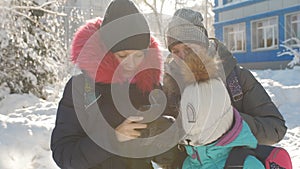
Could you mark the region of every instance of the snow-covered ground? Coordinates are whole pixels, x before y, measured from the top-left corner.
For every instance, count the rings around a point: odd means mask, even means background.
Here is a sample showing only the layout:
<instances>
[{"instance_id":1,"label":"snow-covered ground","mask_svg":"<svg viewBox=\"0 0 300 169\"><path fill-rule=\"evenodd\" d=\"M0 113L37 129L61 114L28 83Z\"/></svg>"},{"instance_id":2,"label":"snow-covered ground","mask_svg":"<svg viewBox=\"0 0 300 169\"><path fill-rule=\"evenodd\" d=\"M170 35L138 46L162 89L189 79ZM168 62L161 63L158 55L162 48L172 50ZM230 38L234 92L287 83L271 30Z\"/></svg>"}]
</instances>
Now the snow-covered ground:
<instances>
[{"instance_id":1,"label":"snow-covered ground","mask_svg":"<svg viewBox=\"0 0 300 169\"><path fill-rule=\"evenodd\" d=\"M58 168L52 160L50 148L49 148L51 132L54 126L56 110L60 95L55 99L52 98L51 101L44 101L32 95L15 95L17 94L8 95L6 90L0 86L0 98L4 98L0 102L0 169L54 169ZM279 145L287 149L292 158L293 168L297 169L300 168L300 104L300 67L296 67L291 70L276 70L252 71L266 89L275 103L279 108L286 120L289 129L285 137L278 145Z\"/></svg>"}]
</instances>

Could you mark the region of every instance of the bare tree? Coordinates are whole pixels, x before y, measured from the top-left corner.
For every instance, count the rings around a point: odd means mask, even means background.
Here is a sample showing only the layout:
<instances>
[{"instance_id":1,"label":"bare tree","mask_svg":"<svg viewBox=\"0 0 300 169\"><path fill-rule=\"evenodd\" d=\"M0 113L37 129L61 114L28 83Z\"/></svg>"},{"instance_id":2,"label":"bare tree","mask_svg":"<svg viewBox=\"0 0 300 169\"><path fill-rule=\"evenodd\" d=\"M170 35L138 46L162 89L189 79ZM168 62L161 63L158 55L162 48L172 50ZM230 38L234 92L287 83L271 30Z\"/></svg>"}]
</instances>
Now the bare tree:
<instances>
[{"instance_id":1,"label":"bare tree","mask_svg":"<svg viewBox=\"0 0 300 169\"><path fill-rule=\"evenodd\" d=\"M167 12L170 15L176 10L182 8L190 8L194 10L198 11L202 14L204 18L204 22L203 23L206 27L208 31L210 37L214 37L214 30L213 25L214 19L214 15L212 11L213 5L213 0L203 0L199 1L191 0L173 0L175 1L167 0L135 0L135 1L140 7L141 8L146 7L151 11L152 11L153 16L149 15L150 26L152 26L152 30L156 35L163 43L164 39L164 32L167 26L167 22L168 22L171 16L166 15L163 14L163 12Z\"/></svg>"},{"instance_id":2,"label":"bare tree","mask_svg":"<svg viewBox=\"0 0 300 169\"><path fill-rule=\"evenodd\" d=\"M191 9L195 10L201 13L204 19L203 23L208 32L209 36L210 37L214 37L214 29L213 25L214 21L214 14L212 10L213 8L213 1L211 0L203 0L195 3L194 6L191 7Z\"/></svg>"},{"instance_id":3,"label":"bare tree","mask_svg":"<svg viewBox=\"0 0 300 169\"><path fill-rule=\"evenodd\" d=\"M136 3L140 5L142 4L148 6L146 7L150 8L153 13L155 17L155 23L156 23L159 34L162 34L163 33L162 26L162 17L161 17L165 2L165 0L135 0Z\"/></svg>"},{"instance_id":4,"label":"bare tree","mask_svg":"<svg viewBox=\"0 0 300 169\"><path fill-rule=\"evenodd\" d=\"M174 6L176 10L187 6L185 5L187 4L189 0L176 0L175 2L175 6Z\"/></svg>"}]
</instances>

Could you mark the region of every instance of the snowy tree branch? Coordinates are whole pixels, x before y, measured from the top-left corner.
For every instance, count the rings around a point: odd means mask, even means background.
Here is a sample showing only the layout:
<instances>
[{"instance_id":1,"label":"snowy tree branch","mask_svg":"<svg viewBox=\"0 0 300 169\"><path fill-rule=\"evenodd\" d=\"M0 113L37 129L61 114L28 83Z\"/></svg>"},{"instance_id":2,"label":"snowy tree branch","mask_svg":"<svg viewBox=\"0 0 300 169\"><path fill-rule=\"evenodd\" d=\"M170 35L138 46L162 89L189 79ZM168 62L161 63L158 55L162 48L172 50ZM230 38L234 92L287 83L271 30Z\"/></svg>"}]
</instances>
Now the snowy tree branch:
<instances>
[{"instance_id":1,"label":"snowy tree branch","mask_svg":"<svg viewBox=\"0 0 300 169\"><path fill-rule=\"evenodd\" d=\"M288 39L282 42L284 43L279 45L287 50L288 51L284 51L277 54L278 57L286 55L294 56L292 61L289 63L288 64L289 67L294 67L295 65L300 63L300 52L298 51L300 48L300 39L296 38L297 37L293 37L289 39ZM291 42L293 44L288 44Z\"/></svg>"},{"instance_id":2,"label":"snowy tree branch","mask_svg":"<svg viewBox=\"0 0 300 169\"><path fill-rule=\"evenodd\" d=\"M282 45L282 43L280 46L285 48L289 51L288 52L284 52L282 53L288 54L289 52L289 55L296 55L299 53L293 49L293 48L286 45ZM281 54L277 56L282 56L282 54Z\"/></svg>"},{"instance_id":3,"label":"snowy tree branch","mask_svg":"<svg viewBox=\"0 0 300 169\"><path fill-rule=\"evenodd\" d=\"M64 13L62 13L56 12L42 8L38 6L39 7L29 6L15 6L10 9L18 9L33 10L38 10L51 14L61 16L68 16Z\"/></svg>"},{"instance_id":4,"label":"snowy tree branch","mask_svg":"<svg viewBox=\"0 0 300 169\"><path fill-rule=\"evenodd\" d=\"M35 20L29 16L23 13L16 10L11 9L13 8L1 7L0 9L3 8L1 9L5 9L17 14L18 15L22 16L28 19L34 23L40 26L42 27L40 28L46 29L44 30L50 31L50 29L39 22Z\"/></svg>"},{"instance_id":5,"label":"snowy tree branch","mask_svg":"<svg viewBox=\"0 0 300 169\"><path fill-rule=\"evenodd\" d=\"M162 13L165 2L165 0L162 0L161 2L161 6L160 13Z\"/></svg>"},{"instance_id":6,"label":"snowy tree branch","mask_svg":"<svg viewBox=\"0 0 300 169\"><path fill-rule=\"evenodd\" d=\"M154 1L154 5L151 5L147 0L143 0L143 1L147 6L151 8L152 12L153 11L156 18L156 23L157 23L160 34L162 34L161 23L161 19L158 13L157 7L157 3L156 0ZM160 7L163 8L163 6Z\"/></svg>"},{"instance_id":7,"label":"snowy tree branch","mask_svg":"<svg viewBox=\"0 0 300 169\"><path fill-rule=\"evenodd\" d=\"M149 7L150 7L153 12L156 13L157 13L157 11L154 6L153 6L146 0L142 1Z\"/></svg>"},{"instance_id":8,"label":"snowy tree branch","mask_svg":"<svg viewBox=\"0 0 300 169\"><path fill-rule=\"evenodd\" d=\"M285 44L292 41L295 41L297 45L300 45L300 39L296 38L297 37L293 37L289 39L288 39L282 42Z\"/></svg>"},{"instance_id":9,"label":"snowy tree branch","mask_svg":"<svg viewBox=\"0 0 300 169\"><path fill-rule=\"evenodd\" d=\"M67 14L53 11L46 9L44 7L49 5L53 3L56 3L56 1L50 1L48 2L47 2L39 6L14 6L10 7L0 6L0 9L11 10L9 11L14 10L39 10L44 12L50 14L61 16L67 16Z\"/></svg>"},{"instance_id":10,"label":"snowy tree branch","mask_svg":"<svg viewBox=\"0 0 300 169\"><path fill-rule=\"evenodd\" d=\"M289 51L285 52L283 52L277 55L278 57L286 55L294 55Z\"/></svg>"},{"instance_id":11,"label":"snowy tree branch","mask_svg":"<svg viewBox=\"0 0 300 169\"><path fill-rule=\"evenodd\" d=\"M51 1L47 2L39 6L42 8L53 3L56 3L56 1Z\"/></svg>"}]
</instances>

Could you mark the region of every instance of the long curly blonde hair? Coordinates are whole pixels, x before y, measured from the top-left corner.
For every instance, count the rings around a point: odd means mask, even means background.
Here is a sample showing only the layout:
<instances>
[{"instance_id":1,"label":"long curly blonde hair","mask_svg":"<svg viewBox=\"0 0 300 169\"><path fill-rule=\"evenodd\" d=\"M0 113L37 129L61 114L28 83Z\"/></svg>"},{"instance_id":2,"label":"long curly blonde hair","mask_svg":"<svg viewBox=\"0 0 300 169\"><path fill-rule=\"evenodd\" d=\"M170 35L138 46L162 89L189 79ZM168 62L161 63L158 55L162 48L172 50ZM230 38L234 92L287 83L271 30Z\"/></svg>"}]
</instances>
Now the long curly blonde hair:
<instances>
[{"instance_id":1,"label":"long curly blonde hair","mask_svg":"<svg viewBox=\"0 0 300 169\"><path fill-rule=\"evenodd\" d=\"M175 67L168 72L165 72L163 80L163 89L168 99L169 104L176 106L180 100L181 96L181 92L183 91L186 86L193 84L207 81L210 79L217 78L221 77L219 69L221 61L215 58L218 58L214 56L210 56L206 50L195 53L192 49L188 48L186 56L182 59L179 58L175 59L169 56L169 64L174 61L177 63ZM175 80L174 75L177 76L177 75L181 76L178 79L184 81L179 83Z\"/></svg>"},{"instance_id":2,"label":"long curly blonde hair","mask_svg":"<svg viewBox=\"0 0 300 169\"><path fill-rule=\"evenodd\" d=\"M183 64L179 64L179 67L184 80L187 85L191 84L191 83L207 81L207 80L219 77L219 63L220 63L216 58L216 57L209 56L207 52L205 51L201 51L197 53L195 53L192 49L188 48L187 50L187 54L184 58L183 60Z\"/></svg>"}]
</instances>

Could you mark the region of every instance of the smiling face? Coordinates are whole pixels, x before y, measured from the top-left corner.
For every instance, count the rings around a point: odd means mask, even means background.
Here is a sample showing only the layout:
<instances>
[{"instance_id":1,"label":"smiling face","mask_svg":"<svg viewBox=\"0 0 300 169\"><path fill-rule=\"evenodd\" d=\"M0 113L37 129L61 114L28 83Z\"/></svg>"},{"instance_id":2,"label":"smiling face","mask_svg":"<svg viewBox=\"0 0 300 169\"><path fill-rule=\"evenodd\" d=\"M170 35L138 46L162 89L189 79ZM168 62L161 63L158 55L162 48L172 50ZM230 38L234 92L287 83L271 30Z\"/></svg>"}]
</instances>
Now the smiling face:
<instances>
[{"instance_id":1,"label":"smiling face","mask_svg":"<svg viewBox=\"0 0 300 169\"><path fill-rule=\"evenodd\" d=\"M119 51L114 53L115 56L119 62L123 69L123 77L128 78L132 77L135 73L136 73L137 69L142 62L145 56L144 52L140 50L122 50L124 51Z\"/></svg>"}]
</instances>

